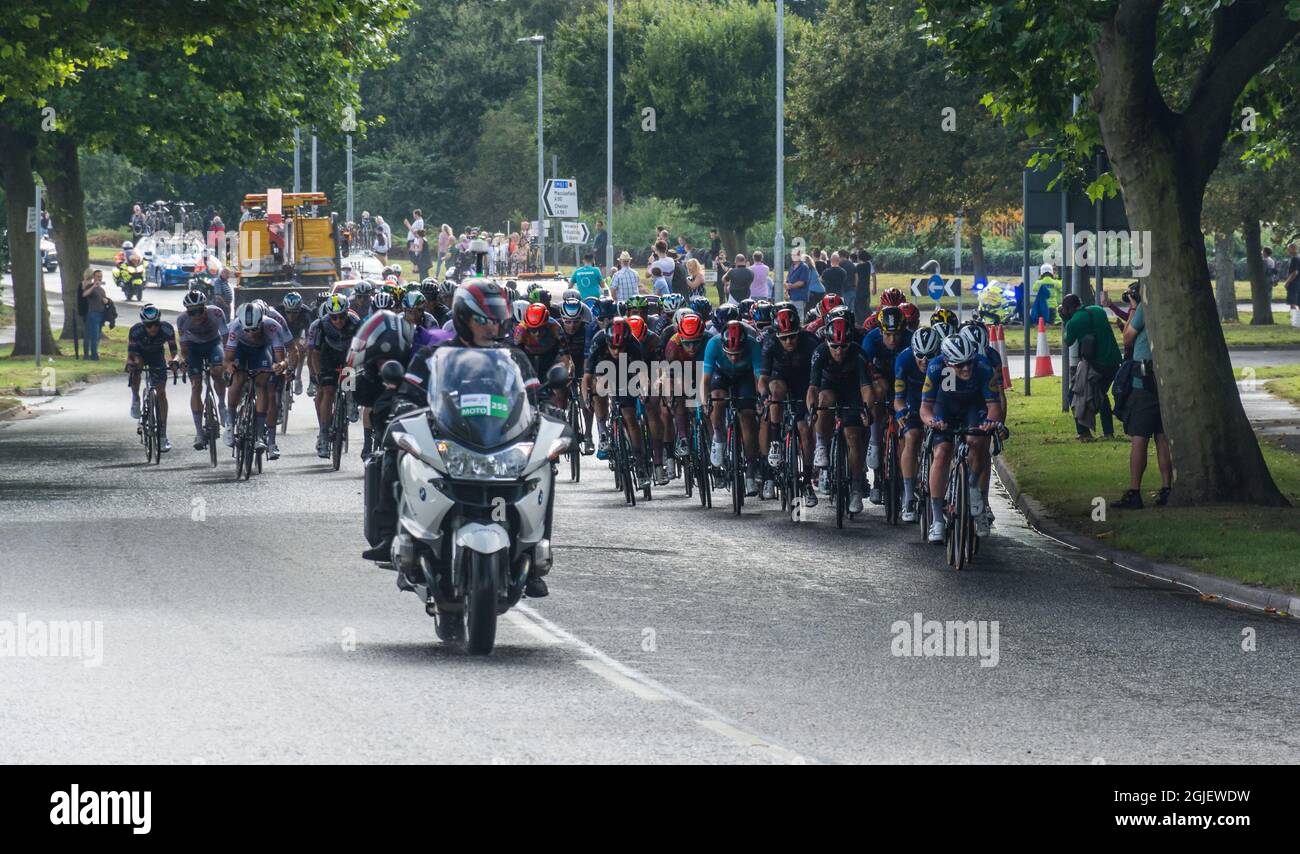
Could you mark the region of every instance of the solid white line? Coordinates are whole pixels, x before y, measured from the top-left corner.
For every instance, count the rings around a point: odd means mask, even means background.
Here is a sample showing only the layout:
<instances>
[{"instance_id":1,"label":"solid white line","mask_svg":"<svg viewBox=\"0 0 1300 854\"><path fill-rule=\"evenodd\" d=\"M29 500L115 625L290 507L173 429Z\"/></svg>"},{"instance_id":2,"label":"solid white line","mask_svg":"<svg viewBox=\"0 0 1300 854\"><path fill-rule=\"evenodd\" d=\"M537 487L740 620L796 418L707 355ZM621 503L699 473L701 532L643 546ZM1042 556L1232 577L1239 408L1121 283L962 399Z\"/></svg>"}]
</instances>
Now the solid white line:
<instances>
[{"instance_id":1,"label":"solid white line","mask_svg":"<svg viewBox=\"0 0 1300 854\"><path fill-rule=\"evenodd\" d=\"M534 622L512 610L506 614L507 620L518 629L544 645L560 645L563 641Z\"/></svg>"},{"instance_id":2,"label":"solid white line","mask_svg":"<svg viewBox=\"0 0 1300 854\"><path fill-rule=\"evenodd\" d=\"M579 661L584 666L599 673L592 665L598 662L610 670L643 688L662 696L670 701L687 707L700 714L703 718L742 734L755 744L760 744L773 751L779 751L781 755L791 757L790 762L812 763L818 761L781 745L775 740L755 733L729 717L710 707L658 682L626 665L562 628L525 604L520 604L513 610L532 620L541 628L578 650L593 661ZM727 734L713 726L708 726L715 732Z\"/></svg>"},{"instance_id":3,"label":"solid white line","mask_svg":"<svg viewBox=\"0 0 1300 854\"><path fill-rule=\"evenodd\" d=\"M695 721L699 726L720 734L746 747L763 749L769 751L776 759L789 764L806 764L806 759L798 753L771 743L745 731L718 720L710 719L703 719Z\"/></svg>"},{"instance_id":4,"label":"solid white line","mask_svg":"<svg viewBox=\"0 0 1300 854\"><path fill-rule=\"evenodd\" d=\"M611 668L602 662L594 659L583 659L576 662L581 666L600 676L616 686L631 693L644 700L651 702L667 702L669 698L663 694Z\"/></svg>"}]
</instances>

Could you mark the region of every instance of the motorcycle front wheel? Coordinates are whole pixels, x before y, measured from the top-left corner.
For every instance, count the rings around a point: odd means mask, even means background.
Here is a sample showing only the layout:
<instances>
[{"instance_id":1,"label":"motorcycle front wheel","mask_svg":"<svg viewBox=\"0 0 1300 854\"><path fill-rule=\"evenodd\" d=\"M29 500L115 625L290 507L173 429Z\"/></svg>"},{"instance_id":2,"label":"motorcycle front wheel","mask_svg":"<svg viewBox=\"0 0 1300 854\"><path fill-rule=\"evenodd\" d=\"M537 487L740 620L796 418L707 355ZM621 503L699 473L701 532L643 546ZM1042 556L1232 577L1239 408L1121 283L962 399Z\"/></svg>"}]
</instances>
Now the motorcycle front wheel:
<instances>
[{"instance_id":1,"label":"motorcycle front wheel","mask_svg":"<svg viewBox=\"0 0 1300 854\"><path fill-rule=\"evenodd\" d=\"M497 582L504 569L507 552L503 550L490 555L474 552L470 553L468 588L466 599L467 631L467 649L472 655L489 655L494 648L497 619Z\"/></svg>"}]
</instances>

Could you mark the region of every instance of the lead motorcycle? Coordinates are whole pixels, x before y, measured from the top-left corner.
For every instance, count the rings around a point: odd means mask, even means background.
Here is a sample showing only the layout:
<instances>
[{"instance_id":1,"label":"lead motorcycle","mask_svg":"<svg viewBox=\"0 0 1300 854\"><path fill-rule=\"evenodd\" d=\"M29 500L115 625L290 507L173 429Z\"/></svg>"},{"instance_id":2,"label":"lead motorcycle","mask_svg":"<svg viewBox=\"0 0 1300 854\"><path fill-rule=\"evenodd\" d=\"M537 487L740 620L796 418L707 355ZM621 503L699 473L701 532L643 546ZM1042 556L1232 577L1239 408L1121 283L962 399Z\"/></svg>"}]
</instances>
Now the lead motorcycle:
<instances>
[{"instance_id":1,"label":"lead motorcycle","mask_svg":"<svg viewBox=\"0 0 1300 854\"><path fill-rule=\"evenodd\" d=\"M442 641L465 644L472 654L489 654L494 647L497 617L519 602L531 571L543 576L552 565L550 533L556 461L573 443L572 431L563 419L541 411L529 402L519 370L505 349L438 347L429 361L428 408L396 414L386 434L386 453L398 452L398 527L390 550L399 588L420 595ZM546 379L553 388L568 383L567 371L560 365ZM381 371L391 383L401 372L400 363L390 362Z\"/></svg>"}]
</instances>

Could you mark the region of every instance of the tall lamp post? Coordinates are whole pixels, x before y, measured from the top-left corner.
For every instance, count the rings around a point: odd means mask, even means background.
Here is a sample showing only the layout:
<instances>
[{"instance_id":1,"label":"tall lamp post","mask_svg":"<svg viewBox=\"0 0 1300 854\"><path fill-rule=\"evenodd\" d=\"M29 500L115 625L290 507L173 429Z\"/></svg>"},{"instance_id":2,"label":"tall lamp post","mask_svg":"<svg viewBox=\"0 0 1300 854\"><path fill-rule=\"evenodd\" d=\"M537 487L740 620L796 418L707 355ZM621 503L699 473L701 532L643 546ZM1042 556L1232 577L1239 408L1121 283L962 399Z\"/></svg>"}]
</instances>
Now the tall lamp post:
<instances>
[{"instance_id":1,"label":"tall lamp post","mask_svg":"<svg viewBox=\"0 0 1300 854\"><path fill-rule=\"evenodd\" d=\"M779 290L774 291L780 299L784 299L784 240L783 223L784 189L784 41L783 0L776 0L776 201L774 257L771 265L771 273Z\"/></svg>"},{"instance_id":2,"label":"tall lamp post","mask_svg":"<svg viewBox=\"0 0 1300 854\"><path fill-rule=\"evenodd\" d=\"M527 43L536 46L537 50L537 189L538 243L540 263L544 266L545 248L545 222L543 201L544 183L543 97L542 80L542 53L545 37L540 34L517 39L516 43Z\"/></svg>"},{"instance_id":3,"label":"tall lamp post","mask_svg":"<svg viewBox=\"0 0 1300 854\"><path fill-rule=\"evenodd\" d=\"M613 107L614 85L614 57L613 44L614 22L614 0L608 0L607 17L607 125L606 129L607 157L606 177L607 181L606 256L604 262L607 270L612 269L614 262L614 245L612 240L613 180Z\"/></svg>"}]
</instances>

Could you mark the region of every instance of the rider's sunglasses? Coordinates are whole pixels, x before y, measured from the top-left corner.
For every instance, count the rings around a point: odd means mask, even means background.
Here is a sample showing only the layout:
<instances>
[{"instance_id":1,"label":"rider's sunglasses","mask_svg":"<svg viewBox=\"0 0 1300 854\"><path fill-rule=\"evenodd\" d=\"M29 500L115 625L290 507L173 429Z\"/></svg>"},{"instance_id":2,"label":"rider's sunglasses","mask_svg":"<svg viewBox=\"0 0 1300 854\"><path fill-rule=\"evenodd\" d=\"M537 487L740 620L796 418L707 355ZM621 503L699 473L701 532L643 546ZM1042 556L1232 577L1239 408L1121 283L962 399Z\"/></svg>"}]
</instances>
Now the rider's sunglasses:
<instances>
[{"instance_id":1,"label":"rider's sunglasses","mask_svg":"<svg viewBox=\"0 0 1300 854\"><path fill-rule=\"evenodd\" d=\"M205 308L201 306L191 306L187 308L187 313L191 316L197 316L203 314L205 310Z\"/></svg>"},{"instance_id":2,"label":"rider's sunglasses","mask_svg":"<svg viewBox=\"0 0 1300 854\"><path fill-rule=\"evenodd\" d=\"M143 324L146 329L155 329L161 326L161 321L147 321Z\"/></svg>"},{"instance_id":3,"label":"rider's sunglasses","mask_svg":"<svg viewBox=\"0 0 1300 854\"><path fill-rule=\"evenodd\" d=\"M490 318L484 318L477 316L472 316L474 323L481 326L500 325L497 320Z\"/></svg>"},{"instance_id":4,"label":"rider's sunglasses","mask_svg":"<svg viewBox=\"0 0 1300 854\"><path fill-rule=\"evenodd\" d=\"M850 345L841 343L842 344L830 343L829 342L828 347L831 350L841 350L846 348Z\"/></svg>"}]
</instances>

